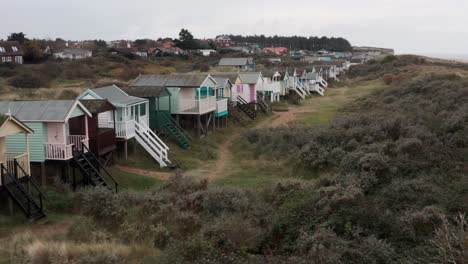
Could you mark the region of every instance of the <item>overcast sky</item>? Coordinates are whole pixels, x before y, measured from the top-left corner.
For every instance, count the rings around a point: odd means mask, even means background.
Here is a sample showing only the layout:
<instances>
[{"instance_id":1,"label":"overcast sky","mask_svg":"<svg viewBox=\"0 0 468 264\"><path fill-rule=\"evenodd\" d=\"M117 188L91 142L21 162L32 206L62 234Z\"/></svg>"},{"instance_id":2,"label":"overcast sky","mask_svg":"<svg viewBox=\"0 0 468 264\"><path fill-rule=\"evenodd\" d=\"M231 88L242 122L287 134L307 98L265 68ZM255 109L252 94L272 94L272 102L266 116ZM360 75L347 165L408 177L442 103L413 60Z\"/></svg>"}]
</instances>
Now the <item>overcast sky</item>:
<instances>
[{"instance_id":1,"label":"overcast sky","mask_svg":"<svg viewBox=\"0 0 468 264\"><path fill-rule=\"evenodd\" d=\"M144 0L0 0L2 11L0 17L0 38L6 38L9 33L23 31L28 37L53 38L59 37L74 40L99 38L104 40L170 37L176 37L181 28L188 28L197 38L212 37L222 33L243 34L325 36L341 36L346 38L354 45L365 45L394 48L399 53L437 53L468 54L468 0L462 0L281 0L270 0L266 1L254 0L180 0L176 1Z\"/></svg>"}]
</instances>

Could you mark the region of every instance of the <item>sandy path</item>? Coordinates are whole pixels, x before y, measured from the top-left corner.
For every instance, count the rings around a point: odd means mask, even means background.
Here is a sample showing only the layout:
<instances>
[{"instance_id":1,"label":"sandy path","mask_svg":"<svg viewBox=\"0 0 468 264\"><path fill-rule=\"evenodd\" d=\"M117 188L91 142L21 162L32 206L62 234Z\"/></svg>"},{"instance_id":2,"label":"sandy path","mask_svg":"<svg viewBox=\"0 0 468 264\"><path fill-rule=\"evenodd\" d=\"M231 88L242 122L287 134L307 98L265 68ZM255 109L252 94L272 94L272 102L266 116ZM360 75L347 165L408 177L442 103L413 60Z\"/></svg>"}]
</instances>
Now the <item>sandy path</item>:
<instances>
[{"instance_id":1,"label":"sandy path","mask_svg":"<svg viewBox=\"0 0 468 264\"><path fill-rule=\"evenodd\" d=\"M207 165L202 168L186 172L185 174L191 176L196 176L205 178L211 180L226 176L226 172L229 170L229 166L233 164L232 159L232 155L231 151L232 145L242 134L243 130L239 130L225 141L220 144L217 151L217 159L213 162L208 163ZM297 119L297 114L302 113L313 112L298 108L293 108L288 111L274 112L273 111L273 115L259 123L256 124L255 128L270 128L282 126L287 125Z\"/></svg>"},{"instance_id":2,"label":"sandy path","mask_svg":"<svg viewBox=\"0 0 468 264\"><path fill-rule=\"evenodd\" d=\"M175 173L171 172L159 172L147 170L140 169L131 167L127 167L118 165L119 166L116 166L119 170L126 171L124 172L140 175L155 178L163 180L166 180L175 175Z\"/></svg>"},{"instance_id":3,"label":"sandy path","mask_svg":"<svg viewBox=\"0 0 468 264\"><path fill-rule=\"evenodd\" d=\"M217 150L217 159L206 163L206 165L196 169L185 172L185 175L211 180L226 176L226 173L234 163L232 160L232 155L231 151L232 145L242 134L246 130L238 130L226 140L220 144ZM282 126L286 126L298 119L298 114L309 113L316 112L312 109L303 109L308 106L307 104L297 107L292 107L287 111L273 112L273 115L255 125L255 128L272 128ZM126 172L155 178L165 180L175 175L175 173L165 172L158 172L129 167L117 166L117 168Z\"/></svg>"}]
</instances>

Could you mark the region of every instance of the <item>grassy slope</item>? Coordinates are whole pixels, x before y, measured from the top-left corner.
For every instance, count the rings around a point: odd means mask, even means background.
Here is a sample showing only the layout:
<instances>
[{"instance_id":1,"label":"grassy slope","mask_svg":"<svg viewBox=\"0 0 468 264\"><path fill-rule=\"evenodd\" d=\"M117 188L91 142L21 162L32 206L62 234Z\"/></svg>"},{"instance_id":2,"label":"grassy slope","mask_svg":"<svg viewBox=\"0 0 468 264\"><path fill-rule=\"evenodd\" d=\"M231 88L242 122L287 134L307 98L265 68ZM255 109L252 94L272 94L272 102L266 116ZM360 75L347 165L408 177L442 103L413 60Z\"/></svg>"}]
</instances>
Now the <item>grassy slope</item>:
<instances>
[{"instance_id":1,"label":"grassy slope","mask_svg":"<svg viewBox=\"0 0 468 264\"><path fill-rule=\"evenodd\" d=\"M231 170L228 171L226 176L217 180L215 184L227 185L250 188L256 188L272 184L280 180L286 180L297 179L293 175L292 168L279 157L256 157L254 149L243 143L243 139L239 138L233 146L232 151L234 156L235 166L231 166ZM357 80L357 81L341 84L335 88L327 88L325 97L314 96L305 101L301 106L289 106L290 109L296 109L298 113L294 122L300 125L306 125L313 124L318 125L330 122L337 114L339 108L349 102L361 96L364 96L374 90L385 86L381 81L367 81ZM315 177L309 175L310 179Z\"/></svg>"}]
</instances>

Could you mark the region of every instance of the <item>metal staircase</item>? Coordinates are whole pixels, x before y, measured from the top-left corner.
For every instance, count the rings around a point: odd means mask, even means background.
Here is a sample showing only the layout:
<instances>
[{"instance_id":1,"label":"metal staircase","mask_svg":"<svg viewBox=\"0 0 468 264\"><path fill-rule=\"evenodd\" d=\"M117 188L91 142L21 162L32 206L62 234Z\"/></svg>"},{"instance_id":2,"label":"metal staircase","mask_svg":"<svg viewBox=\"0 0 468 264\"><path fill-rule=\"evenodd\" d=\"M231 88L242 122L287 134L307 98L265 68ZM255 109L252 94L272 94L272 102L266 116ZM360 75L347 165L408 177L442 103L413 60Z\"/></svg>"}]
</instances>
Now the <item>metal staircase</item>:
<instances>
[{"instance_id":1,"label":"metal staircase","mask_svg":"<svg viewBox=\"0 0 468 264\"><path fill-rule=\"evenodd\" d=\"M11 172L3 165L5 164L0 164L1 176L1 186L5 189L9 196L13 201L27 217L32 221L36 221L45 217L46 217L43 208L43 198L44 196L31 176L26 174L25 171L16 161L14 161L15 167L15 172ZM20 179L17 178L18 170L20 170L26 175ZM35 190L36 195L32 194ZM26 181L23 183L20 181Z\"/></svg>"},{"instance_id":2,"label":"metal staircase","mask_svg":"<svg viewBox=\"0 0 468 264\"><path fill-rule=\"evenodd\" d=\"M159 115L162 124L161 127L168 133L175 138L176 141L178 145L184 149L189 149L190 145L190 142L192 139L188 133L178 124L176 120L173 119L169 113L165 112L161 112Z\"/></svg>"},{"instance_id":3,"label":"metal staircase","mask_svg":"<svg viewBox=\"0 0 468 264\"><path fill-rule=\"evenodd\" d=\"M118 192L118 183L94 154L83 144L82 145L83 149L79 149L73 144L73 159L84 177L84 184L94 186L94 187L99 186L106 188L113 191ZM76 185L74 178L73 180L74 186Z\"/></svg>"},{"instance_id":4,"label":"metal staircase","mask_svg":"<svg viewBox=\"0 0 468 264\"><path fill-rule=\"evenodd\" d=\"M168 167L171 163L168 157L168 152L169 148L167 146L148 126L142 122L135 121L135 137L138 143L159 163L160 167Z\"/></svg>"},{"instance_id":5,"label":"metal staircase","mask_svg":"<svg viewBox=\"0 0 468 264\"><path fill-rule=\"evenodd\" d=\"M249 104L245 99L240 96L237 97L238 101L236 107L243 112L249 117L252 119L255 119L256 117L257 112L254 104Z\"/></svg>"}]
</instances>

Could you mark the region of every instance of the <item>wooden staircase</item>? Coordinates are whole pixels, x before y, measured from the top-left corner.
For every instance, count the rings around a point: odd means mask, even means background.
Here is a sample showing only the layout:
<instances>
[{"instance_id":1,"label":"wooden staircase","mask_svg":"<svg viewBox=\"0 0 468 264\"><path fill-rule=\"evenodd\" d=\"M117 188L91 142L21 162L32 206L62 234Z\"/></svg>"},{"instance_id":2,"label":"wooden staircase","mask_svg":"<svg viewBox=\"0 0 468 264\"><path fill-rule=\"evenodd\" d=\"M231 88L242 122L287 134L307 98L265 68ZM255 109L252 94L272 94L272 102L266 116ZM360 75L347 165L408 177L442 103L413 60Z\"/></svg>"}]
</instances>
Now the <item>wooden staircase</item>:
<instances>
[{"instance_id":1,"label":"wooden staircase","mask_svg":"<svg viewBox=\"0 0 468 264\"><path fill-rule=\"evenodd\" d=\"M0 164L1 176L2 187L5 189L9 196L13 201L27 217L32 221L36 221L45 217L46 217L43 208L43 195L38 186L35 182L31 176L26 174L24 170L15 160L15 172L11 172L3 165L5 164ZM18 170L20 170L26 175L19 180L16 175ZM32 194L35 190L36 195ZM20 181L26 181L23 183Z\"/></svg>"},{"instance_id":2,"label":"wooden staircase","mask_svg":"<svg viewBox=\"0 0 468 264\"><path fill-rule=\"evenodd\" d=\"M296 81L296 82L292 90L296 92L301 98L301 99L305 99L305 98L308 93L306 88L302 82Z\"/></svg>"},{"instance_id":3,"label":"wooden staircase","mask_svg":"<svg viewBox=\"0 0 468 264\"><path fill-rule=\"evenodd\" d=\"M108 189L112 191L118 192L118 183L108 171L105 167L91 151L83 144L83 149L79 149L73 144L73 159L79 169L83 175L85 185L90 185L95 187L100 186ZM74 187L76 182L74 178Z\"/></svg>"},{"instance_id":4,"label":"wooden staircase","mask_svg":"<svg viewBox=\"0 0 468 264\"><path fill-rule=\"evenodd\" d=\"M236 107L243 112L249 117L253 120L256 118L257 112L254 104L250 104L246 101L240 96L237 97L238 101Z\"/></svg>"},{"instance_id":5,"label":"wooden staircase","mask_svg":"<svg viewBox=\"0 0 468 264\"><path fill-rule=\"evenodd\" d=\"M248 120L246 119L246 115L237 108L234 102L230 101L229 100L228 107L228 111L229 113L228 118L232 119L233 120L239 124L243 126L245 126L248 124Z\"/></svg>"},{"instance_id":6,"label":"wooden staircase","mask_svg":"<svg viewBox=\"0 0 468 264\"><path fill-rule=\"evenodd\" d=\"M328 83L327 82L324 78L320 77L319 84L324 88L328 87Z\"/></svg>"},{"instance_id":7,"label":"wooden staircase","mask_svg":"<svg viewBox=\"0 0 468 264\"><path fill-rule=\"evenodd\" d=\"M168 152L169 148L167 146L148 126L142 122L135 121L135 137L137 141L152 157L154 159L159 163L160 167L166 167L171 165L170 159L169 161L168 156Z\"/></svg>"},{"instance_id":8,"label":"wooden staircase","mask_svg":"<svg viewBox=\"0 0 468 264\"><path fill-rule=\"evenodd\" d=\"M162 122L162 128L173 137L176 141L178 145L184 149L189 149L190 145L190 142L192 139L188 133L178 124L176 120L174 120L170 114L171 113L164 112L160 112L159 116Z\"/></svg>"},{"instance_id":9,"label":"wooden staircase","mask_svg":"<svg viewBox=\"0 0 468 264\"><path fill-rule=\"evenodd\" d=\"M293 90L289 90L289 91L285 96L290 102L296 105L300 105L301 97Z\"/></svg>"},{"instance_id":10,"label":"wooden staircase","mask_svg":"<svg viewBox=\"0 0 468 264\"><path fill-rule=\"evenodd\" d=\"M260 93L258 93L257 96L257 104L261 111L268 115L270 115L272 114L272 110L271 103L269 100L265 100L264 95Z\"/></svg>"}]
</instances>

